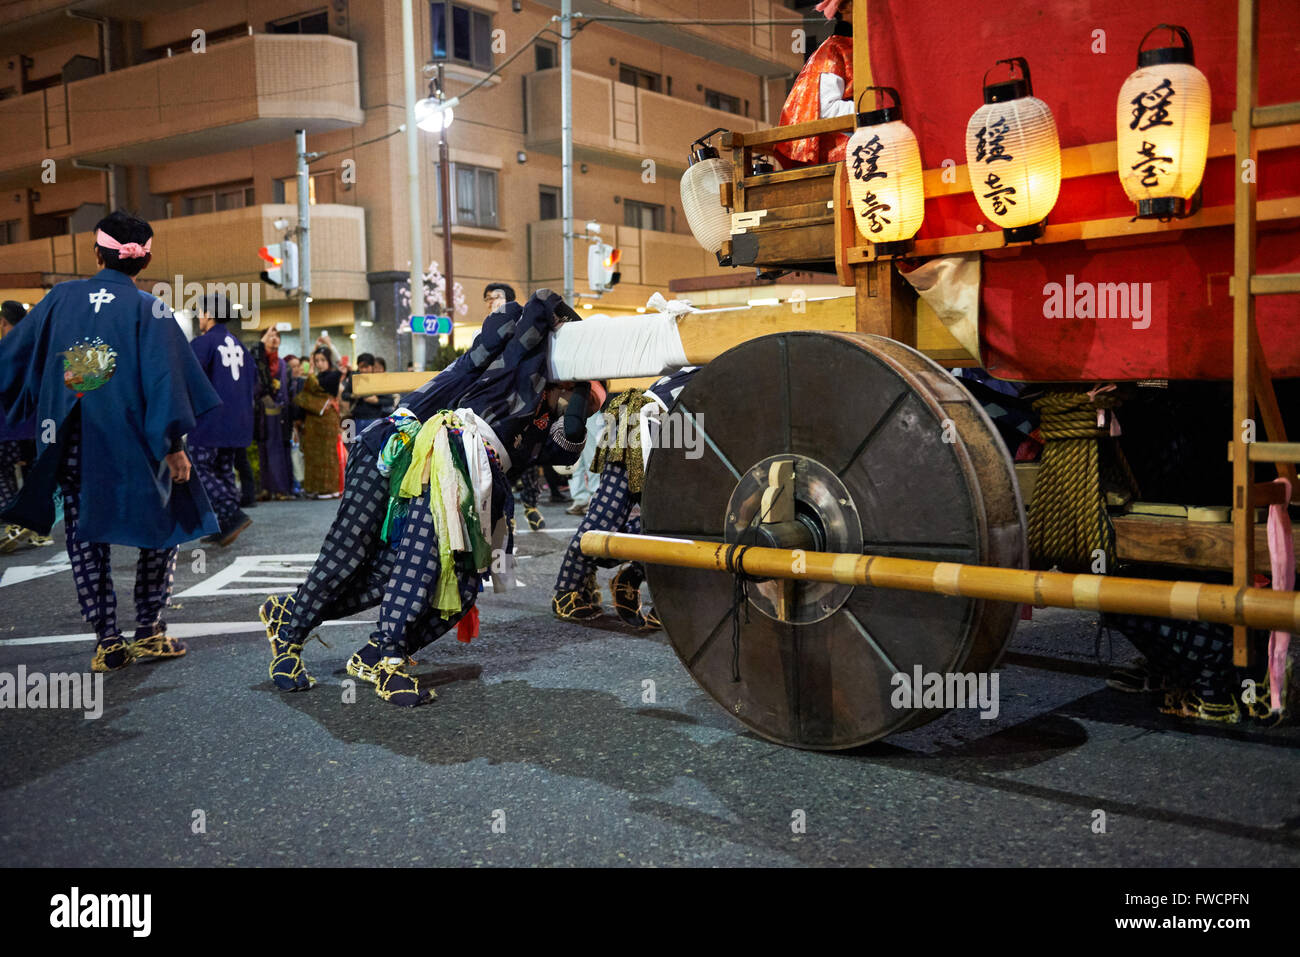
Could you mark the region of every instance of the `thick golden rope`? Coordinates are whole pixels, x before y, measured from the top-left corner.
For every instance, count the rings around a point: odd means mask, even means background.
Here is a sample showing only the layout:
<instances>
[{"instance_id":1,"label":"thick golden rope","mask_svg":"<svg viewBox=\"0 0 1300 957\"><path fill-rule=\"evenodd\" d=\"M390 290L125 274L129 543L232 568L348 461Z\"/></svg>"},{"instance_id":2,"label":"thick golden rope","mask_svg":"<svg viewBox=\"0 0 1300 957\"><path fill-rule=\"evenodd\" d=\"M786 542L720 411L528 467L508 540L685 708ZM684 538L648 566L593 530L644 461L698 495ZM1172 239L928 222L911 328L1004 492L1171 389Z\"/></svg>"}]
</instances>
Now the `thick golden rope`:
<instances>
[{"instance_id":1,"label":"thick golden rope","mask_svg":"<svg viewBox=\"0 0 1300 957\"><path fill-rule=\"evenodd\" d=\"M1033 403L1041 418L1040 433L1045 444L1040 469L1028 517L1028 539L1033 567L1042 568L1058 567L1064 571L1091 572L1098 549L1105 555L1108 569L1116 560L1114 528L1109 519L1101 478L1099 440L1108 436L1106 429L1097 427L1097 409L1113 409L1119 400L1105 393L1092 396L1082 392L1050 392ZM1120 468L1129 475L1126 462Z\"/></svg>"}]
</instances>

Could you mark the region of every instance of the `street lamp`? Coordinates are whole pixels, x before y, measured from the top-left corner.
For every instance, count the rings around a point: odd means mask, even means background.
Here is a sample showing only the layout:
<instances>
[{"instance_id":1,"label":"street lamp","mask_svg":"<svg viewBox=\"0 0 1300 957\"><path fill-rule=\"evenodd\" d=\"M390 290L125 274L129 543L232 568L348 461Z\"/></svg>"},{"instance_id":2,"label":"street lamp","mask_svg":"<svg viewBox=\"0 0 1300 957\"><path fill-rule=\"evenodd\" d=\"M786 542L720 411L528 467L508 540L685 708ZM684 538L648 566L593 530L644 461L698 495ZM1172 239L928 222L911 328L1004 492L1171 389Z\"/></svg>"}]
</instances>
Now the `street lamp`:
<instances>
[{"instance_id":1,"label":"street lamp","mask_svg":"<svg viewBox=\"0 0 1300 957\"><path fill-rule=\"evenodd\" d=\"M452 107L459 103L458 97L446 100L431 98L420 99L416 104L416 112L417 124L420 129L429 132L440 133L454 121L454 111Z\"/></svg>"},{"instance_id":2,"label":"street lamp","mask_svg":"<svg viewBox=\"0 0 1300 957\"><path fill-rule=\"evenodd\" d=\"M459 97L444 99L444 63L438 62L436 79L431 81L430 97L421 100L415 104L416 121L421 130L439 133L439 167L441 218L444 246L445 305L449 316L454 316L452 243L450 189L449 154L446 131L454 120L453 107L459 103ZM448 347L454 347L454 320L448 332ZM412 309L414 313L416 299L414 288L412 294Z\"/></svg>"}]
</instances>

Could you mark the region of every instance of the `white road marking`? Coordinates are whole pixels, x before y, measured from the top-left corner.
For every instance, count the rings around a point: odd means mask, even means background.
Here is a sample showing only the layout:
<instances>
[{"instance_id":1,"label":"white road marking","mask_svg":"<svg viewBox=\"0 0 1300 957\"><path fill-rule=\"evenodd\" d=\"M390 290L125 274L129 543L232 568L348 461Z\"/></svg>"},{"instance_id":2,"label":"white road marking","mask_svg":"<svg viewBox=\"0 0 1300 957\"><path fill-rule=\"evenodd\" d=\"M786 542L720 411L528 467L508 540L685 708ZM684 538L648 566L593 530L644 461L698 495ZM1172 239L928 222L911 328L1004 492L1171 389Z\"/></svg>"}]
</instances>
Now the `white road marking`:
<instances>
[{"instance_id":1,"label":"white road marking","mask_svg":"<svg viewBox=\"0 0 1300 957\"><path fill-rule=\"evenodd\" d=\"M250 622L210 622L169 624L166 632L176 638L194 638L225 634L248 633L264 633L264 627L260 621ZM0 646L15 646L78 642L94 642L96 637L93 633L38 636L24 638L0 639ZM356 618L343 620L322 622L322 626L368 624L373 622L374 618Z\"/></svg>"},{"instance_id":2,"label":"white road marking","mask_svg":"<svg viewBox=\"0 0 1300 957\"><path fill-rule=\"evenodd\" d=\"M0 578L0 587L4 587L19 584L62 572L71 570L71 563L64 551L43 563L35 565L19 565L6 568Z\"/></svg>"},{"instance_id":3,"label":"white road marking","mask_svg":"<svg viewBox=\"0 0 1300 957\"><path fill-rule=\"evenodd\" d=\"M177 600L218 595L243 595L284 593L294 591L305 578L317 557L316 553L237 556L230 565L173 597ZM242 583L259 584L259 587L243 588L237 586Z\"/></svg>"}]
</instances>

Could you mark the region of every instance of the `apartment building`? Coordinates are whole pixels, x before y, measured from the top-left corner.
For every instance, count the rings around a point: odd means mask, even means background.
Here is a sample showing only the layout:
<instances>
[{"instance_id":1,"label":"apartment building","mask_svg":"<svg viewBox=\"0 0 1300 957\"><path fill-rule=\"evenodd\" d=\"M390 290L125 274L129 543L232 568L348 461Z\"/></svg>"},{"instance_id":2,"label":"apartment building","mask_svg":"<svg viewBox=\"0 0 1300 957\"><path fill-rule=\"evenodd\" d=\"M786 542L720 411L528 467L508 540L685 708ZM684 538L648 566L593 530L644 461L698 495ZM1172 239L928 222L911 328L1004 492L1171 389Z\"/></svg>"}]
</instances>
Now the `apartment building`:
<instances>
[{"instance_id":1,"label":"apartment building","mask_svg":"<svg viewBox=\"0 0 1300 957\"><path fill-rule=\"evenodd\" d=\"M411 256L406 154L401 0L172 0L25 0L0 7L0 296L34 303L52 283L95 272L91 227L109 206L136 211L155 225L154 260L140 282L259 283L258 247L284 238L277 221L296 220L294 129L306 129L308 150L322 155L310 165L312 331L328 330L343 351L372 351L404 363L411 345L398 331L409 310L401 303ZM574 214L579 232L589 219L622 251L622 282L598 301L600 309L633 309L677 278L738 282L753 275L722 268L694 242L680 207L679 184L691 139L717 127L752 131L774 121L802 57L791 41L803 15L769 0L577 0L575 7L590 17L639 18L639 22L585 23L574 38ZM560 70L556 0L413 0L419 95L429 95L428 62L444 61L447 97L462 95L523 46L529 48L460 103L449 130L454 277L464 286L471 311L457 318L459 346L476 331L483 284L503 280L523 291L562 283ZM419 133L423 261L443 260L437 134ZM285 324L286 349L299 347L297 301L260 283L260 314L246 340L273 323ZM739 26L665 24L656 20L705 18L759 21ZM578 291L586 291L586 242L574 245Z\"/></svg>"}]
</instances>

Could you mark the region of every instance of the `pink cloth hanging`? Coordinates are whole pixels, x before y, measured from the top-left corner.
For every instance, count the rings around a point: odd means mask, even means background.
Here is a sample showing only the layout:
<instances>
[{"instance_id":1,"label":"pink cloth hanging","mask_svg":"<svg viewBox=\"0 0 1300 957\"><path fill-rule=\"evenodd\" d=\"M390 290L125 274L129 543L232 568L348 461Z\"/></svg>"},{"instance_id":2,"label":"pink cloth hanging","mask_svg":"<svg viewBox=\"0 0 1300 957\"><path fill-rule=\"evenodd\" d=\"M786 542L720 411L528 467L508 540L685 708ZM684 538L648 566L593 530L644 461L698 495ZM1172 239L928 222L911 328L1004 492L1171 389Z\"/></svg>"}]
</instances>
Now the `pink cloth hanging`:
<instances>
[{"instance_id":1,"label":"pink cloth hanging","mask_svg":"<svg viewBox=\"0 0 1300 957\"><path fill-rule=\"evenodd\" d=\"M1288 507L1292 493L1291 483L1285 477L1274 480L1283 486L1285 493L1283 502L1271 505L1267 521L1267 535L1272 575L1272 589L1280 591L1293 591L1295 578L1295 556L1294 541ZM1268 671L1272 711L1280 711L1283 706L1283 690L1291 633L1276 630L1270 633L1268 652Z\"/></svg>"}]
</instances>

